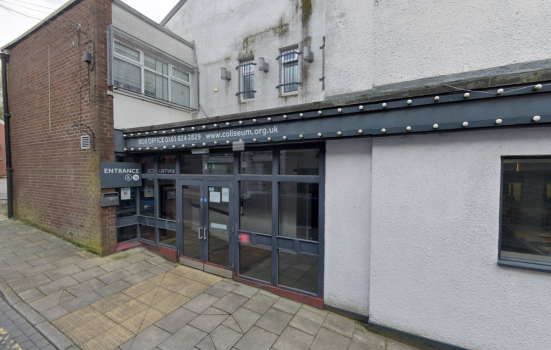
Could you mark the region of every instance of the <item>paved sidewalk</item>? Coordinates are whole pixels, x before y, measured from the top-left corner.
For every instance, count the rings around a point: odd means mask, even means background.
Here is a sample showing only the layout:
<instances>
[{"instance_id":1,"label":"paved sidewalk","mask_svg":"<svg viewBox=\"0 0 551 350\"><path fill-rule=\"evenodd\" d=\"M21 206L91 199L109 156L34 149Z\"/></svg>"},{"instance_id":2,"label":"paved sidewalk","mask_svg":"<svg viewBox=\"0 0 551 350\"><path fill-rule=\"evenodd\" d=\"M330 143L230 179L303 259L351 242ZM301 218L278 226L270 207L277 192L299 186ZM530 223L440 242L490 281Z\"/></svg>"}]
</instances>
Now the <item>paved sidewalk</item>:
<instances>
[{"instance_id":1,"label":"paved sidewalk","mask_svg":"<svg viewBox=\"0 0 551 350\"><path fill-rule=\"evenodd\" d=\"M3 318L0 314L0 324L9 335L4 336L0 327L0 337L13 342L10 348L35 349L49 346L45 342L29 344L23 334L31 340L43 336L59 349L136 350L140 349L183 350L271 350L301 349L324 350L413 350L406 346L367 332L363 326L350 319L289 300L264 291L200 271L172 263L141 248L136 248L103 258L82 250L51 235L16 221L2 221L0 225L0 289L11 306L24 317L10 320L16 327L3 324L11 317ZM22 327L36 331L30 336L25 333ZM0 301L0 311L8 310L4 304Z\"/></svg>"}]
</instances>

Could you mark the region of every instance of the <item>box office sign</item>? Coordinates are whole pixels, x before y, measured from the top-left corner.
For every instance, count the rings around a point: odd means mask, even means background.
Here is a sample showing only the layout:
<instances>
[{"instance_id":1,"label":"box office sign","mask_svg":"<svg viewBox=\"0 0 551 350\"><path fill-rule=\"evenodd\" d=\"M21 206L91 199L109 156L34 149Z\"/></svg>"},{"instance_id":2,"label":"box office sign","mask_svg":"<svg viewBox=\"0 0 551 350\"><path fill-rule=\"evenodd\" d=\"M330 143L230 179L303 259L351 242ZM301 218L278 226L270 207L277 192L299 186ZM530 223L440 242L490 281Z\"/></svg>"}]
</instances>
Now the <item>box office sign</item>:
<instances>
[{"instance_id":1,"label":"box office sign","mask_svg":"<svg viewBox=\"0 0 551 350\"><path fill-rule=\"evenodd\" d=\"M141 166L137 163L113 162L101 162L100 167L100 174L101 188L113 188L134 187L142 186Z\"/></svg>"}]
</instances>

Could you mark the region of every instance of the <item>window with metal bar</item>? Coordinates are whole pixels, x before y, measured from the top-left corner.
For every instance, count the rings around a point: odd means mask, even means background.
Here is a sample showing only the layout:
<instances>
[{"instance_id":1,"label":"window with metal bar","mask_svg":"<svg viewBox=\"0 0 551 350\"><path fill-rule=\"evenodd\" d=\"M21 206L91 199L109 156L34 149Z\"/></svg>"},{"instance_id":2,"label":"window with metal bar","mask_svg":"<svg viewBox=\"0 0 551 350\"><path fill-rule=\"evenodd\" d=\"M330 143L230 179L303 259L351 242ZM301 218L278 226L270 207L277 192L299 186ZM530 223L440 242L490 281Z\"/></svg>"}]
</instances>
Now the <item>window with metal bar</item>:
<instances>
[{"instance_id":1,"label":"window with metal bar","mask_svg":"<svg viewBox=\"0 0 551 350\"><path fill-rule=\"evenodd\" d=\"M241 62L240 66L242 81L242 88L239 93L241 94L243 99L251 99L255 97L255 83L254 68L254 64L252 60L244 62Z\"/></svg>"},{"instance_id":2,"label":"window with metal bar","mask_svg":"<svg viewBox=\"0 0 551 350\"><path fill-rule=\"evenodd\" d=\"M283 92L286 93L298 91L298 87L299 83L298 78L298 53L295 48L287 51L283 51L280 57L282 64L282 84Z\"/></svg>"}]
</instances>

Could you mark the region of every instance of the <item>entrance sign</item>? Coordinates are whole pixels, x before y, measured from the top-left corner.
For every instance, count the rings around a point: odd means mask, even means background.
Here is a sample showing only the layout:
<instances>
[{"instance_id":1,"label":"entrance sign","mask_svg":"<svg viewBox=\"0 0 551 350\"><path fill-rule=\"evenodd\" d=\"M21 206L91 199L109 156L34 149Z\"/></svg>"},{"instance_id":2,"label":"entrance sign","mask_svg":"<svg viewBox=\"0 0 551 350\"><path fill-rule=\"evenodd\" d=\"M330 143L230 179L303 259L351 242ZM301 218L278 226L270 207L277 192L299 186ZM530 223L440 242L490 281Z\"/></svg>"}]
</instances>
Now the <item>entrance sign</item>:
<instances>
[{"instance_id":1,"label":"entrance sign","mask_svg":"<svg viewBox=\"0 0 551 350\"><path fill-rule=\"evenodd\" d=\"M142 186L141 165L137 163L113 162L100 162L100 176L101 188L113 188L134 187Z\"/></svg>"}]
</instances>

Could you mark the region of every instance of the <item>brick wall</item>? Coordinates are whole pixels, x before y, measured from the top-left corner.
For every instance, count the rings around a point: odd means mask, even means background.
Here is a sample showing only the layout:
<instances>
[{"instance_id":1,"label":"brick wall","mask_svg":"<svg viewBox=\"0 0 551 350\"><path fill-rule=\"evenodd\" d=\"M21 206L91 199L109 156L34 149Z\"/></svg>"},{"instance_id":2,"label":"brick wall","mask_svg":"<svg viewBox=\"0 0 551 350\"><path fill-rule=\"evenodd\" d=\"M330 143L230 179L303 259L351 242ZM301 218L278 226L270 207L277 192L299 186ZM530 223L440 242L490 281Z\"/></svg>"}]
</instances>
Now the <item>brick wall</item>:
<instances>
[{"instance_id":1,"label":"brick wall","mask_svg":"<svg viewBox=\"0 0 551 350\"><path fill-rule=\"evenodd\" d=\"M114 252L116 243L115 208L101 208L101 191L99 177L99 161L114 161L113 108L111 97L107 95L107 43L105 31L111 20L111 0L79 0L59 16L10 48L10 61L8 67L8 88L10 101L14 208L15 217L104 255ZM80 132L67 136L67 127L74 123L85 123L96 133L96 150L80 150ZM87 64L81 59L84 51L93 52L93 41L95 45L94 66L89 74ZM79 33L76 24L81 25Z\"/></svg>"}]
</instances>

